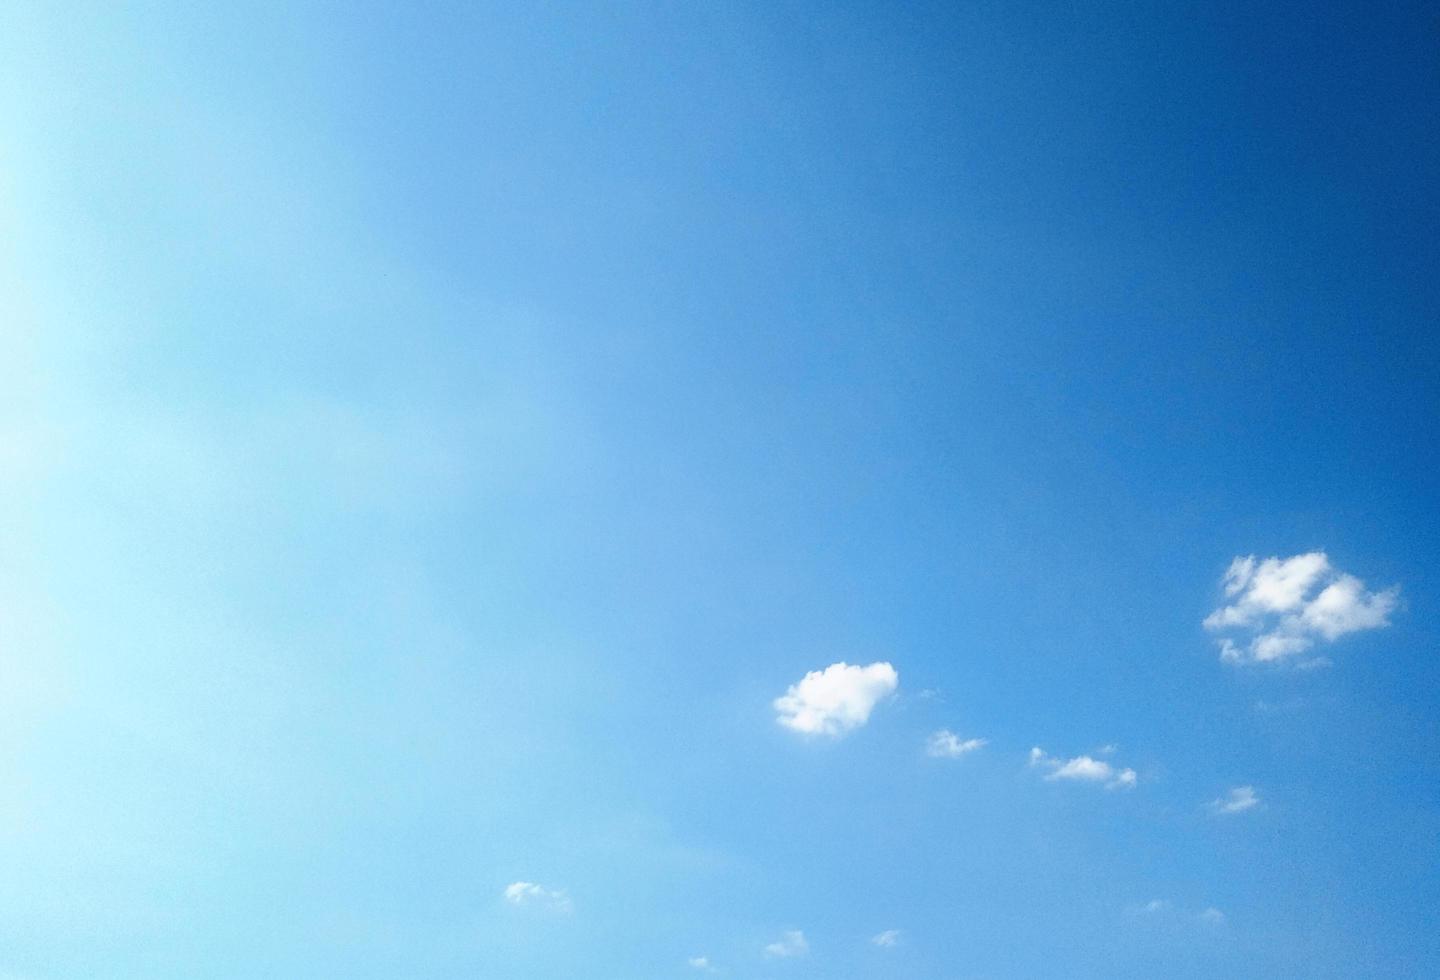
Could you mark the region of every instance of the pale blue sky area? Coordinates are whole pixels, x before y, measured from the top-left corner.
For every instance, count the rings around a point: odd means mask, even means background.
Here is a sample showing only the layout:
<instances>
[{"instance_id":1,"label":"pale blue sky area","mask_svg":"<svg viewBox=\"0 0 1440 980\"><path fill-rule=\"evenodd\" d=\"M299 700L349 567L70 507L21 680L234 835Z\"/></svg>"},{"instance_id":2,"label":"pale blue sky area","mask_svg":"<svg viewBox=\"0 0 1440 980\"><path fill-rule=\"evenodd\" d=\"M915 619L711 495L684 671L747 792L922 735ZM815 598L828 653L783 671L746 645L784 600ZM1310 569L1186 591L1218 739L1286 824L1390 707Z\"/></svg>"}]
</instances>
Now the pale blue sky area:
<instances>
[{"instance_id":1,"label":"pale blue sky area","mask_svg":"<svg viewBox=\"0 0 1440 980\"><path fill-rule=\"evenodd\" d=\"M1440 20L1432 3L1083 3L69 4L11 0L0 13L0 978L888 979L1440 976L1440 573L1440 236Z\"/></svg>"}]
</instances>

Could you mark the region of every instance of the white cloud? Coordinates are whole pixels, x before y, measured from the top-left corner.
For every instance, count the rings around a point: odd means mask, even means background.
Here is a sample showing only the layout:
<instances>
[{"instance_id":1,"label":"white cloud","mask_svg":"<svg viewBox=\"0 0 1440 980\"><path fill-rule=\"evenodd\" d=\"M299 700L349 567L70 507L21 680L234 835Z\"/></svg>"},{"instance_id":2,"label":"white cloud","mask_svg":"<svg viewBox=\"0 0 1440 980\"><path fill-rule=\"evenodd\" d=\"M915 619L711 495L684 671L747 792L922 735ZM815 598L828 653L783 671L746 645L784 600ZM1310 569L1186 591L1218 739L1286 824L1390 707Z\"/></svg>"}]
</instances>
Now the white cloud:
<instances>
[{"instance_id":1,"label":"white cloud","mask_svg":"<svg viewBox=\"0 0 1440 980\"><path fill-rule=\"evenodd\" d=\"M1051 773L1050 778L1055 779L1072 779L1088 781L1095 781L1109 779L1112 774L1112 767L1107 763L1083 755L1071 759L1061 764Z\"/></svg>"},{"instance_id":2,"label":"white cloud","mask_svg":"<svg viewBox=\"0 0 1440 980\"><path fill-rule=\"evenodd\" d=\"M503 893L505 901L517 906L536 906L541 905L560 910L569 910L572 902L564 889L551 889L532 882L518 881L507 886Z\"/></svg>"},{"instance_id":3,"label":"white cloud","mask_svg":"<svg viewBox=\"0 0 1440 980\"><path fill-rule=\"evenodd\" d=\"M900 931L892 929L883 931L871 938L871 943L878 947L887 948L895 946L899 943Z\"/></svg>"},{"instance_id":4,"label":"white cloud","mask_svg":"<svg viewBox=\"0 0 1440 980\"><path fill-rule=\"evenodd\" d=\"M764 952L768 957L787 958L805 955L809 950L809 945L801 930L786 930L780 939L764 947Z\"/></svg>"},{"instance_id":5,"label":"white cloud","mask_svg":"<svg viewBox=\"0 0 1440 980\"><path fill-rule=\"evenodd\" d=\"M1349 633L1389 626L1389 616L1399 605L1399 586L1372 593L1360 579L1335 569L1324 552L1313 552L1282 559L1275 556L1258 561L1253 555L1234 559L1222 578L1222 588L1230 602L1209 614L1202 625L1212 632L1233 632L1241 637L1221 636L1218 641L1222 660L1239 663L1279 661L1307 651L1319 641L1332 642Z\"/></svg>"},{"instance_id":6,"label":"white cloud","mask_svg":"<svg viewBox=\"0 0 1440 980\"><path fill-rule=\"evenodd\" d=\"M1107 789L1132 788L1138 783L1137 773L1132 769L1114 766L1106 761L1083 755L1066 760L1057 759L1048 755L1038 746L1029 751L1029 765L1048 769L1046 780L1062 780L1097 783L1103 783Z\"/></svg>"},{"instance_id":7,"label":"white cloud","mask_svg":"<svg viewBox=\"0 0 1440 980\"><path fill-rule=\"evenodd\" d=\"M1304 608L1301 617L1305 626L1328 641L1332 641L1348 633L1369 629L1383 628L1388 625L1388 614L1397 606L1398 586L1376 593L1368 592L1362 581L1348 574L1342 574L1328 585Z\"/></svg>"},{"instance_id":8,"label":"white cloud","mask_svg":"<svg viewBox=\"0 0 1440 980\"><path fill-rule=\"evenodd\" d=\"M875 705L882 699L894 693L898 686L898 674L889 662L878 662L862 667L840 662L819 671L811 671L773 702L779 724L801 733L837 737L866 723Z\"/></svg>"},{"instance_id":9,"label":"white cloud","mask_svg":"<svg viewBox=\"0 0 1440 980\"><path fill-rule=\"evenodd\" d=\"M1232 788L1226 795L1211 802L1210 806L1213 812L1220 814L1236 814L1248 810L1257 805L1260 801L1253 787L1246 785Z\"/></svg>"},{"instance_id":10,"label":"white cloud","mask_svg":"<svg viewBox=\"0 0 1440 980\"><path fill-rule=\"evenodd\" d=\"M716 967L709 961L708 957L702 955L688 958L687 963L691 968L704 972L718 972Z\"/></svg>"},{"instance_id":11,"label":"white cloud","mask_svg":"<svg viewBox=\"0 0 1440 980\"><path fill-rule=\"evenodd\" d=\"M947 729L941 729L931 734L926 741L926 754L931 757L940 758L956 758L983 747L988 743L988 739L976 738L962 740L954 733Z\"/></svg>"},{"instance_id":12,"label":"white cloud","mask_svg":"<svg viewBox=\"0 0 1440 980\"><path fill-rule=\"evenodd\" d=\"M1169 915L1172 911L1176 911L1173 903L1166 899L1156 898L1142 904L1127 906L1124 911L1127 916L1138 917ZM1221 911L1213 907L1207 907L1193 916L1200 921L1211 924L1221 924L1225 922L1226 917ZM1187 916L1192 913L1184 912Z\"/></svg>"},{"instance_id":13,"label":"white cloud","mask_svg":"<svg viewBox=\"0 0 1440 980\"><path fill-rule=\"evenodd\" d=\"M1127 768L1117 772L1114 779L1106 785L1106 789L1123 788L1132 788L1137 784L1138 778L1136 772L1132 769Z\"/></svg>"},{"instance_id":14,"label":"white cloud","mask_svg":"<svg viewBox=\"0 0 1440 980\"><path fill-rule=\"evenodd\" d=\"M1172 906L1169 900L1157 898L1143 904L1129 907L1125 911L1131 915L1152 915L1169 911Z\"/></svg>"}]
</instances>

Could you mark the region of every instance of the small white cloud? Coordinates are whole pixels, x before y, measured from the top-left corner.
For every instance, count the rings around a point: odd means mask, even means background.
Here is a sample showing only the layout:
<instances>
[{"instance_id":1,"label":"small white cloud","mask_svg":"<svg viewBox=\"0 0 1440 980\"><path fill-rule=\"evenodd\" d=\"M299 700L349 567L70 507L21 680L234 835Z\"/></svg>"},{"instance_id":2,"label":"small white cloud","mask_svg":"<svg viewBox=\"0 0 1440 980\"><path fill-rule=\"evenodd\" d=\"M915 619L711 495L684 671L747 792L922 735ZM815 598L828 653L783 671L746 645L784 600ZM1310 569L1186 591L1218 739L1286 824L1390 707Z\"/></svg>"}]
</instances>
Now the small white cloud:
<instances>
[{"instance_id":1,"label":"small white cloud","mask_svg":"<svg viewBox=\"0 0 1440 980\"><path fill-rule=\"evenodd\" d=\"M707 956L702 955L688 958L687 961L688 966L696 970L712 973L718 972L717 968L711 963Z\"/></svg>"},{"instance_id":2,"label":"small white cloud","mask_svg":"<svg viewBox=\"0 0 1440 980\"><path fill-rule=\"evenodd\" d=\"M1260 801L1253 787L1249 785L1233 787L1226 795L1212 801L1210 805L1212 811L1218 814L1237 814L1255 807Z\"/></svg>"},{"instance_id":3,"label":"small white cloud","mask_svg":"<svg viewBox=\"0 0 1440 980\"><path fill-rule=\"evenodd\" d=\"M1218 638L1221 660L1237 663L1279 661L1307 651L1318 642L1332 642L1349 633L1386 627L1399 602L1399 586L1376 592L1368 591L1362 581L1333 567L1324 552L1313 552L1282 559L1276 556L1259 561L1253 556L1235 558L1222 578L1222 588L1230 603L1214 610L1203 622L1205 628L1216 633L1229 632L1241 634L1242 642L1229 635Z\"/></svg>"},{"instance_id":4,"label":"small white cloud","mask_svg":"<svg viewBox=\"0 0 1440 980\"><path fill-rule=\"evenodd\" d=\"M874 707L880 700L893 694L898 686L898 674L889 662L878 662L862 667L840 662L819 671L811 671L773 702L780 725L805 734L837 737L866 723Z\"/></svg>"},{"instance_id":5,"label":"small white cloud","mask_svg":"<svg viewBox=\"0 0 1440 980\"><path fill-rule=\"evenodd\" d=\"M1112 767L1106 762L1081 755L1058 765L1048 778L1055 779L1071 779L1087 781L1099 781L1112 778Z\"/></svg>"},{"instance_id":6,"label":"small white cloud","mask_svg":"<svg viewBox=\"0 0 1440 980\"><path fill-rule=\"evenodd\" d=\"M1103 783L1107 789L1133 788L1139 781L1134 769L1116 767L1106 761L1083 755L1066 760L1057 759L1049 756L1038 746L1029 751L1029 765L1048 769L1045 779L1098 783Z\"/></svg>"},{"instance_id":7,"label":"small white cloud","mask_svg":"<svg viewBox=\"0 0 1440 980\"><path fill-rule=\"evenodd\" d=\"M988 744L988 740L981 738L974 738L962 740L954 733L947 729L941 729L931 734L926 741L926 754L931 757L940 758L956 758L979 749Z\"/></svg>"},{"instance_id":8,"label":"small white cloud","mask_svg":"<svg viewBox=\"0 0 1440 980\"><path fill-rule=\"evenodd\" d=\"M521 906L544 906L561 910L570 910L571 902L565 889L551 889L532 882L518 881L507 886L503 891L504 899L512 905Z\"/></svg>"},{"instance_id":9,"label":"small white cloud","mask_svg":"<svg viewBox=\"0 0 1440 980\"><path fill-rule=\"evenodd\" d=\"M1170 914L1174 909L1173 903L1166 899L1156 898L1145 903L1128 906L1124 911L1127 916L1136 917L1144 917ZM1193 915L1195 919L1210 924L1221 924L1225 922L1226 917L1221 911L1213 907L1208 907Z\"/></svg>"},{"instance_id":10,"label":"small white cloud","mask_svg":"<svg viewBox=\"0 0 1440 980\"><path fill-rule=\"evenodd\" d=\"M882 932L872 937L871 942L874 946L885 948L893 947L898 944L900 937L900 931L892 929Z\"/></svg>"},{"instance_id":11,"label":"small white cloud","mask_svg":"<svg viewBox=\"0 0 1440 980\"><path fill-rule=\"evenodd\" d=\"M786 930L780 939L765 946L764 950L765 956L780 958L787 958L805 955L809 950L809 945L802 931L798 930Z\"/></svg>"},{"instance_id":12,"label":"small white cloud","mask_svg":"<svg viewBox=\"0 0 1440 980\"><path fill-rule=\"evenodd\" d=\"M1254 660L1262 662L1280 660L1309 649L1313 644L1313 640L1302 635L1287 635L1276 632L1256 636L1252 641L1249 649ZM1237 662L1233 648L1222 650L1222 659L1229 657L1229 662ZM1243 662L1244 658L1240 657L1238 662Z\"/></svg>"},{"instance_id":13,"label":"small white cloud","mask_svg":"<svg viewBox=\"0 0 1440 980\"><path fill-rule=\"evenodd\" d=\"M1389 626L1388 617L1398 603L1398 586L1379 592L1369 592L1362 581L1352 575L1342 574L1327 586L1304 607L1301 618L1306 628L1329 641L1352 632Z\"/></svg>"},{"instance_id":14,"label":"small white cloud","mask_svg":"<svg viewBox=\"0 0 1440 980\"><path fill-rule=\"evenodd\" d=\"M1145 903L1128 907L1125 911L1131 915L1153 915L1169 911L1171 907L1171 901L1156 898Z\"/></svg>"}]
</instances>

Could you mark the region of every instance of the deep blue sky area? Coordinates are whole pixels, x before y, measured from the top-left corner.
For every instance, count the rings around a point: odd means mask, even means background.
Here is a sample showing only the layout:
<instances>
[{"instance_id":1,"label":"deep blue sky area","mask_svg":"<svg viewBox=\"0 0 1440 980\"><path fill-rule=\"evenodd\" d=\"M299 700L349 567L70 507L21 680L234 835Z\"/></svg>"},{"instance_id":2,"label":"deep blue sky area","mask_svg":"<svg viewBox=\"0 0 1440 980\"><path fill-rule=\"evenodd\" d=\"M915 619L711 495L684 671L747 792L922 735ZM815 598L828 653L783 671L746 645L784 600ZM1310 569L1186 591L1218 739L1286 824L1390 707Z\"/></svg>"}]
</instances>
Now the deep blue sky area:
<instances>
[{"instance_id":1,"label":"deep blue sky area","mask_svg":"<svg viewBox=\"0 0 1440 980\"><path fill-rule=\"evenodd\" d=\"M0 902L0 980L254 977L788 980L1440 976L1440 520L1440 10L1434 3L53 3L0 5Z\"/></svg>"}]
</instances>

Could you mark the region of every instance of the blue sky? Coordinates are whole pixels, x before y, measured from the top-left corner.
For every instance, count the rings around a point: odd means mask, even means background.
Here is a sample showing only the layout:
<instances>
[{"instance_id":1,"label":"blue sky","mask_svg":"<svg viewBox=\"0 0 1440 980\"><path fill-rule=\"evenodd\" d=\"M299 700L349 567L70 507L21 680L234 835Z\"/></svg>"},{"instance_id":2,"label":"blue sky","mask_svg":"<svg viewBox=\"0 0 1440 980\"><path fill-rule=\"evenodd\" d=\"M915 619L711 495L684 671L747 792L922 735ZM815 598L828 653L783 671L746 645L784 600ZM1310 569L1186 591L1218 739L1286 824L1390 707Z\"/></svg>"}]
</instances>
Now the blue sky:
<instances>
[{"instance_id":1,"label":"blue sky","mask_svg":"<svg viewBox=\"0 0 1440 980\"><path fill-rule=\"evenodd\" d=\"M60 4L19 1L0 8L0 952L0 977L686 978L1409 977L1440 974L1440 669L1436 665L1440 266L1435 10L1421 3L772 4Z\"/></svg>"}]
</instances>

